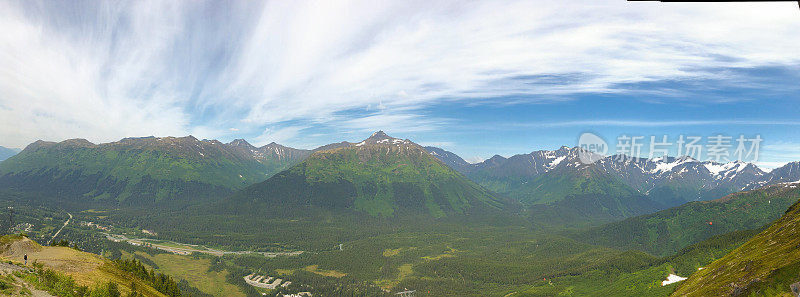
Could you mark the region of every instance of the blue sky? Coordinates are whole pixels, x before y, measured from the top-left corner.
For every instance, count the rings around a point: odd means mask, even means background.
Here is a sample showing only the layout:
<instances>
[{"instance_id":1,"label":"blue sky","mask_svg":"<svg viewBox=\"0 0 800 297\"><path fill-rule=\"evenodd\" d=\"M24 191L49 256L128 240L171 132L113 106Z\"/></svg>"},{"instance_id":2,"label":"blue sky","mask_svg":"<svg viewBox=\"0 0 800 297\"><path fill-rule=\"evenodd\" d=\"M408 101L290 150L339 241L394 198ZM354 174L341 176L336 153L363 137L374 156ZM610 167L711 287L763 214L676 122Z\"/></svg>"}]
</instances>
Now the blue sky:
<instances>
[{"instance_id":1,"label":"blue sky","mask_svg":"<svg viewBox=\"0 0 800 297\"><path fill-rule=\"evenodd\" d=\"M38 139L57 141L76 137L104 143L131 136L192 136L226 141L242 137L259 146L273 141L304 149L342 140L358 141L377 129L424 144L443 147L471 160L576 145L579 134L592 131L613 144L618 135L697 135L762 136L760 166L772 167L800 158L799 128L800 76L800 17L794 3L630 3L622 1L365 1L119 1L0 1L0 137L1 146L22 147Z\"/></svg>"}]
</instances>

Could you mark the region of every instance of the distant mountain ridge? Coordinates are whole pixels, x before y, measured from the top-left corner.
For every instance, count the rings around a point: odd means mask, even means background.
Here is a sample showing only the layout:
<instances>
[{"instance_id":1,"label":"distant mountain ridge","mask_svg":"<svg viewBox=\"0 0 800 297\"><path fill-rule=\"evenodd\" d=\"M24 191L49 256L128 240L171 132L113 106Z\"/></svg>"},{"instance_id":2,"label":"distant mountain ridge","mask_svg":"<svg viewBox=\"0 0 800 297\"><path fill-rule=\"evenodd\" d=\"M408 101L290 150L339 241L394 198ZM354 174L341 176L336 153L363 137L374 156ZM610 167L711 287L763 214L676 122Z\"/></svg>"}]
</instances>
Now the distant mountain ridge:
<instances>
[{"instance_id":1,"label":"distant mountain ridge","mask_svg":"<svg viewBox=\"0 0 800 297\"><path fill-rule=\"evenodd\" d=\"M450 167L457 171L462 172L466 171L472 165L466 161L459 156L454 153L445 150L440 148L429 146L424 146L425 150L435 157L443 162Z\"/></svg>"},{"instance_id":2,"label":"distant mountain ridge","mask_svg":"<svg viewBox=\"0 0 800 297\"><path fill-rule=\"evenodd\" d=\"M227 144L227 145L234 149L238 150L242 153L251 155L255 159L263 163L275 160L282 162L290 162L294 160L302 160L311 154L312 150L298 149L284 146L273 142L258 148L253 146L244 139L236 139Z\"/></svg>"},{"instance_id":3,"label":"distant mountain ridge","mask_svg":"<svg viewBox=\"0 0 800 297\"><path fill-rule=\"evenodd\" d=\"M21 151L21 150L13 148L5 148L7 147L0 146L0 162L9 158L15 155Z\"/></svg>"},{"instance_id":4,"label":"distant mountain ridge","mask_svg":"<svg viewBox=\"0 0 800 297\"><path fill-rule=\"evenodd\" d=\"M459 165L454 167L474 181L496 192L505 194L520 201L534 203L553 200L533 197L543 185L539 180L553 180L555 175L574 173L593 167L597 169L589 172L608 174L616 180L666 207L676 206L691 201L715 199L734 192L753 189L764 186L789 181L800 180L800 162L793 162L769 172L765 172L753 164L739 161L720 163L709 161L700 161L687 157L633 158L617 155L605 157L592 164L582 164L576 155L580 148L570 148L565 146L553 151L543 150L517 155L507 158L497 155L478 164ZM449 156L444 162L449 164L456 154L438 149L428 148L429 152L436 157Z\"/></svg>"},{"instance_id":5,"label":"distant mountain ridge","mask_svg":"<svg viewBox=\"0 0 800 297\"><path fill-rule=\"evenodd\" d=\"M127 138L111 143L95 144L83 139L72 139L59 142L36 141L15 156L0 163L0 185L14 189L39 192L78 202L142 205L179 200L186 202L202 201L214 197L225 197L235 190L264 180L275 173L297 163L309 155L311 151L285 147L273 143L257 148L242 140L236 140L227 144L214 140L199 140L192 136L182 137L153 137Z\"/></svg>"}]
</instances>

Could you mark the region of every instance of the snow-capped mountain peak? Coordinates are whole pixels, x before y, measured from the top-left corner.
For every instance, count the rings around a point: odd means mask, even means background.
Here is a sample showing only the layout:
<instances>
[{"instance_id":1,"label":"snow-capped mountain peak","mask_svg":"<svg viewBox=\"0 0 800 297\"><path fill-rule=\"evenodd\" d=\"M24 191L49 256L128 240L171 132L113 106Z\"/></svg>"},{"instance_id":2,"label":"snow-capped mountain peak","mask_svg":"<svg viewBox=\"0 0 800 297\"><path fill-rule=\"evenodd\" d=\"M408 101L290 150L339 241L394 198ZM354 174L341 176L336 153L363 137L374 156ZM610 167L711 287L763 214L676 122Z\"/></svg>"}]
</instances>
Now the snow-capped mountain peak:
<instances>
[{"instance_id":1,"label":"snow-capped mountain peak","mask_svg":"<svg viewBox=\"0 0 800 297\"><path fill-rule=\"evenodd\" d=\"M412 145L416 145L411 141L407 139L401 139L392 137L388 135L382 131L378 131L373 133L370 137L358 143L354 144L354 146L359 147L367 145L392 145L401 148L409 149Z\"/></svg>"}]
</instances>

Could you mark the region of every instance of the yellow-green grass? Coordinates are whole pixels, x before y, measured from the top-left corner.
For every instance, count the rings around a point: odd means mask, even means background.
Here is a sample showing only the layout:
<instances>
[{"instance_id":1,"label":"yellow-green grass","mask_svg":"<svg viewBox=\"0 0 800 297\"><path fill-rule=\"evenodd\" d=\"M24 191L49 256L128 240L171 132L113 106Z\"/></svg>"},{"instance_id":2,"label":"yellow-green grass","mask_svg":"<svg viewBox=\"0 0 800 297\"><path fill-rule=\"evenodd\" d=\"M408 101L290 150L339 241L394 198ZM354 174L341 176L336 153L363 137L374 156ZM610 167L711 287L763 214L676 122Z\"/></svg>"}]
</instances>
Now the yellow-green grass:
<instances>
[{"instance_id":1,"label":"yellow-green grass","mask_svg":"<svg viewBox=\"0 0 800 297\"><path fill-rule=\"evenodd\" d=\"M423 256L422 258L426 260L432 261L439 260L444 258L448 258L455 257L455 255L451 254L444 253L444 254L435 255L431 256Z\"/></svg>"},{"instance_id":2,"label":"yellow-green grass","mask_svg":"<svg viewBox=\"0 0 800 297\"><path fill-rule=\"evenodd\" d=\"M674 283L663 287L661 282L674 270L669 263L633 272L616 275L594 273L578 276L567 276L544 280L540 280L526 288L516 288L504 295L510 296L630 296L646 296L651 297L668 296L678 284Z\"/></svg>"},{"instance_id":3,"label":"yellow-green grass","mask_svg":"<svg viewBox=\"0 0 800 297\"><path fill-rule=\"evenodd\" d=\"M391 257L396 256L405 251L409 251L417 249L417 247L402 247L404 248L389 249L385 249L382 254L385 257Z\"/></svg>"},{"instance_id":4,"label":"yellow-green grass","mask_svg":"<svg viewBox=\"0 0 800 297\"><path fill-rule=\"evenodd\" d=\"M130 287L133 282L136 286L137 291L145 296L165 296L142 281L134 278L130 274L119 269L110 261L101 256L76 250L68 247L43 247L27 238L19 236L5 236L0 241L0 259L23 263L24 254L28 256L28 265L31 265L34 261L41 264L46 268L71 276L77 284L90 287L100 286L112 281L117 284L121 292L125 295L130 292Z\"/></svg>"},{"instance_id":5,"label":"yellow-green grass","mask_svg":"<svg viewBox=\"0 0 800 297\"><path fill-rule=\"evenodd\" d=\"M345 276L348 274L334 270L327 270L319 269L318 265L311 265L306 267L305 266L304 270L310 272L320 275L330 277L340 278Z\"/></svg>"},{"instance_id":6,"label":"yellow-green grass","mask_svg":"<svg viewBox=\"0 0 800 297\"><path fill-rule=\"evenodd\" d=\"M393 279L382 279L374 282L375 284L384 289L393 289L398 283L402 281L413 273L413 265L409 263L399 265L397 277Z\"/></svg>"},{"instance_id":7,"label":"yellow-green grass","mask_svg":"<svg viewBox=\"0 0 800 297\"><path fill-rule=\"evenodd\" d=\"M346 276L348 274L334 270L324 270L319 268L318 265L311 265L303 268L302 270L320 275L328 277L332 277L339 278ZM290 275L294 273L297 269L275 269L276 272L281 275Z\"/></svg>"},{"instance_id":8,"label":"yellow-green grass","mask_svg":"<svg viewBox=\"0 0 800 297\"><path fill-rule=\"evenodd\" d=\"M83 213L106 213L109 211L105 210L90 209L81 211Z\"/></svg>"},{"instance_id":9,"label":"yellow-green grass","mask_svg":"<svg viewBox=\"0 0 800 297\"><path fill-rule=\"evenodd\" d=\"M448 258L455 257L455 253L459 251L448 246L449 250L441 254L429 256L424 256L422 257L424 260L433 261L445 258Z\"/></svg>"},{"instance_id":10,"label":"yellow-green grass","mask_svg":"<svg viewBox=\"0 0 800 297\"><path fill-rule=\"evenodd\" d=\"M196 246L184 244L177 243L169 241L157 240L143 239L139 239L139 241L141 241L145 243L149 243L155 245L172 248L176 248L188 250L199 251L203 251L208 250L204 247L200 246Z\"/></svg>"},{"instance_id":11,"label":"yellow-green grass","mask_svg":"<svg viewBox=\"0 0 800 297\"><path fill-rule=\"evenodd\" d=\"M158 266L157 271L171 276L179 280L186 280L192 286L205 293L217 296L227 296L236 297L245 295L237 286L227 282L227 277L229 272L225 270L221 271L209 271L212 262L206 258L195 258L188 256L162 253L154 255L150 255L146 253L137 251L136 255L151 260ZM129 252L123 252L123 257L133 257Z\"/></svg>"}]
</instances>

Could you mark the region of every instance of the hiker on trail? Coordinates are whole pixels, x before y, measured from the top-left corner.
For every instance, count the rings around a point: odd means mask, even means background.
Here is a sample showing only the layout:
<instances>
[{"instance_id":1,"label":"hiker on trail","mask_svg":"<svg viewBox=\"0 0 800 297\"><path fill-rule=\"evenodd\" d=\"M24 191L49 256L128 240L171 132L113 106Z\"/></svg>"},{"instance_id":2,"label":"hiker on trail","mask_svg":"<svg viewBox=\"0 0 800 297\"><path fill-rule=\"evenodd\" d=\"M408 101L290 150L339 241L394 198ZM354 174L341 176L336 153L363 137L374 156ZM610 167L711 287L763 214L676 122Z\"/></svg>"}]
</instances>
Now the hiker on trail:
<instances>
[{"instance_id":1,"label":"hiker on trail","mask_svg":"<svg viewBox=\"0 0 800 297\"><path fill-rule=\"evenodd\" d=\"M23 265L27 265L27 263L28 257L26 253L24 256L24 260L25 264Z\"/></svg>"}]
</instances>

